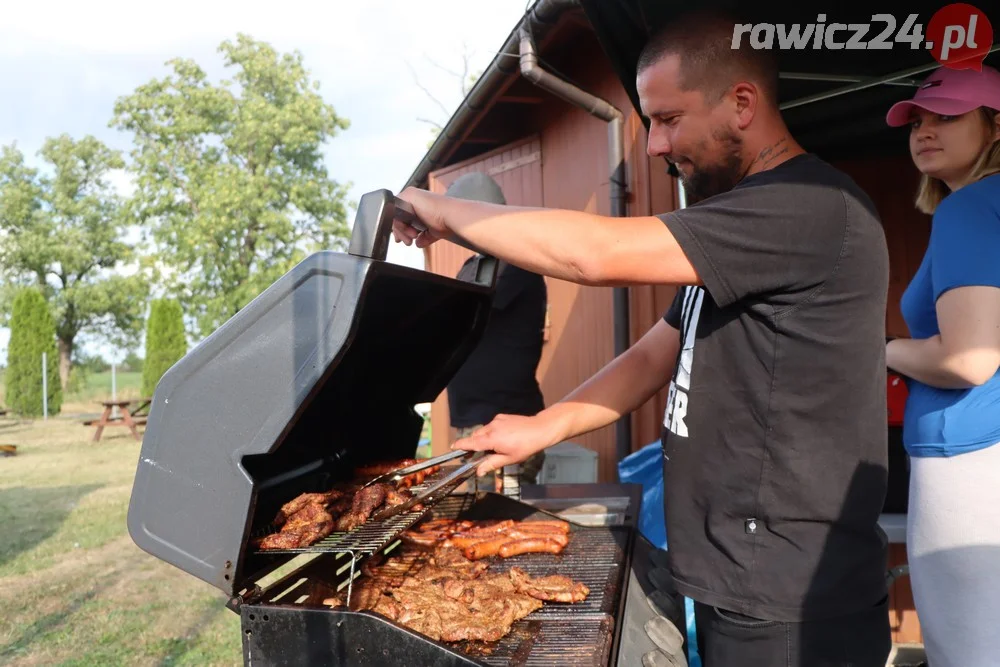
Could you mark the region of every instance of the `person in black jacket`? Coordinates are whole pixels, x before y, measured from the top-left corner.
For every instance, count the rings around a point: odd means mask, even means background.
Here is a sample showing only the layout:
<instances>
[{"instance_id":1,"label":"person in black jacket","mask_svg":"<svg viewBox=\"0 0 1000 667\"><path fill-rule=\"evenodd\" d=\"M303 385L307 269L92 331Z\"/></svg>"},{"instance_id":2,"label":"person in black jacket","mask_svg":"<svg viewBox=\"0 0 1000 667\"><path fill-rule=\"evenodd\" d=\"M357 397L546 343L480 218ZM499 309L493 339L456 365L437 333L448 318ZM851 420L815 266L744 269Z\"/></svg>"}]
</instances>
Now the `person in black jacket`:
<instances>
[{"instance_id":1,"label":"person in black jacket","mask_svg":"<svg viewBox=\"0 0 1000 667\"><path fill-rule=\"evenodd\" d=\"M482 339L447 387L451 423L459 438L466 437L494 419L499 414L534 415L545 409L543 396L536 378L536 371L541 356L547 299L546 284L542 276L503 262L499 262L491 315ZM471 172L458 178L447 190L447 196L505 205L506 201L499 185L485 173ZM519 483L535 483L545 459L545 452L539 452L520 464ZM465 262L456 277L462 280L473 280L481 255L474 255ZM486 478L487 487L495 484L495 480Z\"/></svg>"}]
</instances>

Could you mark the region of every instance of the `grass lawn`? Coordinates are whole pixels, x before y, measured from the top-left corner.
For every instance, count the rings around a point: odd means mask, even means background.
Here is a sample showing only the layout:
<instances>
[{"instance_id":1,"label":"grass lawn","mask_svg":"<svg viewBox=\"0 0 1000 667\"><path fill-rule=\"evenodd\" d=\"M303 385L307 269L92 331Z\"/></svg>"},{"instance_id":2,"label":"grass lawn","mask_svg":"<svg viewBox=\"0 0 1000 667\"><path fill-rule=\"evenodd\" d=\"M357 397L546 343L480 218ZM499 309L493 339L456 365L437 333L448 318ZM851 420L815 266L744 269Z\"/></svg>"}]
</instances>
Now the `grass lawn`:
<instances>
[{"instance_id":1,"label":"grass lawn","mask_svg":"<svg viewBox=\"0 0 1000 667\"><path fill-rule=\"evenodd\" d=\"M109 429L100 443L91 443L92 430L77 419L64 417L28 422L0 418L0 444L17 444L17 456L0 459L0 524L3 528L0 556L0 665L242 665L239 617L223 607L226 598L220 591L140 551L126 534L126 512L140 446L124 428ZM120 386L127 389L125 374L119 375Z\"/></svg>"}]
</instances>

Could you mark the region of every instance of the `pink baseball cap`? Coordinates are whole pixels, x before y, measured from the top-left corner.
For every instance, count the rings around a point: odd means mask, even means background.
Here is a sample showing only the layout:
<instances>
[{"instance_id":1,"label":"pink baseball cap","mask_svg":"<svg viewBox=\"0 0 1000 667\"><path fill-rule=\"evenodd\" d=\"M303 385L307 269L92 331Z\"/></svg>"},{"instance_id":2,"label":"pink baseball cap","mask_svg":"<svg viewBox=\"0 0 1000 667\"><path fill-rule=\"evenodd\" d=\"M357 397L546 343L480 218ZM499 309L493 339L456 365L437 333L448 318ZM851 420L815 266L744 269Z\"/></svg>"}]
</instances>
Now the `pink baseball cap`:
<instances>
[{"instance_id":1,"label":"pink baseball cap","mask_svg":"<svg viewBox=\"0 0 1000 667\"><path fill-rule=\"evenodd\" d=\"M961 115L983 106L1000 111L1000 71L992 67L983 66L981 71L970 69L959 70L943 67L936 70L924 80L912 99L896 103L889 110L886 120L890 126L897 127L910 123L910 113L913 107L918 107L934 113L946 115Z\"/></svg>"}]
</instances>

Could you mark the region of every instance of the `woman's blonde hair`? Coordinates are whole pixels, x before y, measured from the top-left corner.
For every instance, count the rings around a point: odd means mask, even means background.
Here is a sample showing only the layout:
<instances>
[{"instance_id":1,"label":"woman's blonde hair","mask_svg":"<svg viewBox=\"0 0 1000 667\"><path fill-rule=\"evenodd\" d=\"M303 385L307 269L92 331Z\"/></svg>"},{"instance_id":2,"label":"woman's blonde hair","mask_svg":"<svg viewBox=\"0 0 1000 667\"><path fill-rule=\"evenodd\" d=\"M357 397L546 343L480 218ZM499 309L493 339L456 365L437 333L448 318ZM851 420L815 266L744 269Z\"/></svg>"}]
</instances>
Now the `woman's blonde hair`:
<instances>
[{"instance_id":1,"label":"woman's blonde hair","mask_svg":"<svg viewBox=\"0 0 1000 667\"><path fill-rule=\"evenodd\" d=\"M922 173L915 204L918 209L925 214L932 215L940 203L952 190L941 180ZM1000 140L993 140L981 153L972 167L967 182L973 182L994 174L1000 173ZM996 125L995 120L999 112L987 107L979 107L981 121L988 126L990 133L995 132Z\"/></svg>"}]
</instances>

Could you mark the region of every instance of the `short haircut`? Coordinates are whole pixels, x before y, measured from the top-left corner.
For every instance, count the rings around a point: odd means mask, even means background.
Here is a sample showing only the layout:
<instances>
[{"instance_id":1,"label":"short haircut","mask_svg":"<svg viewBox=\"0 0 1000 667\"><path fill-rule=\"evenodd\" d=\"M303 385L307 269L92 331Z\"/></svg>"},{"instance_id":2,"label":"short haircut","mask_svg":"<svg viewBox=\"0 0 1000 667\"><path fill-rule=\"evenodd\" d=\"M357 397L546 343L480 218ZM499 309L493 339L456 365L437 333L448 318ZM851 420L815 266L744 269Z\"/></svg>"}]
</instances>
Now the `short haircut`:
<instances>
[{"instance_id":1,"label":"short haircut","mask_svg":"<svg viewBox=\"0 0 1000 667\"><path fill-rule=\"evenodd\" d=\"M683 90L700 90L709 104L716 104L728 89L740 81L749 81L757 85L767 98L767 103L777 107L779 71L777 60L770 49L754 49L747 38L741 39L739 49L732 49L734 27L743 21L731 14L722 11L692 10L671 21L651 34L639 57L637 68L637 74L669 55L680 55L681 85Z\"/></svg>"}]
</instances>

